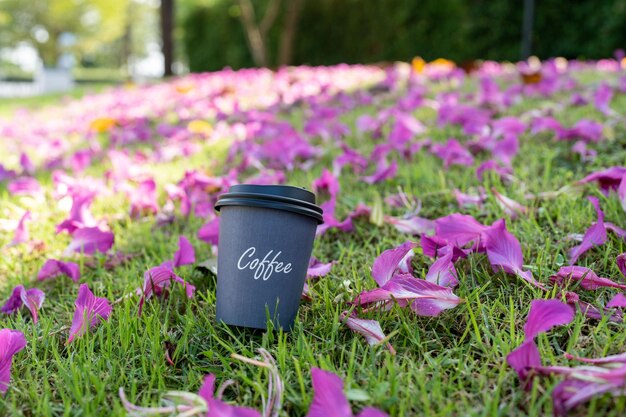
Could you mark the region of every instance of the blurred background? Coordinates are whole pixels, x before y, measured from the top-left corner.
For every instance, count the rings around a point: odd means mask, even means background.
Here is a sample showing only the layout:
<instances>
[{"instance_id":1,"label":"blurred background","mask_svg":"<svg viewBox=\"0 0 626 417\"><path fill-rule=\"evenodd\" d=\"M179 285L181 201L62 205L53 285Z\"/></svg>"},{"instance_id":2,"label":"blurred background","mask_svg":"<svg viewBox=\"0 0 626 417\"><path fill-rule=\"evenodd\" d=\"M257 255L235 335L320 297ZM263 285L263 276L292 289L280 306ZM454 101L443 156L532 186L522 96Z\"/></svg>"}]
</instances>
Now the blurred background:
<instances>
[{"instance_id":1,"label":"blurred background","mask_svg":"<svg viewBox=\"0 0 626 417\"><path fill-rule=\"evenodd\" d=\"M174 74L256 66L278 67L282 65L324 65L342 63L370 63L383 64L397 60L408 61L417 55L429 61L442 56L460 63L477 59L518 60L531 54L543 58L558 56L587 59L607 57L626 45L626 0L253 0L0 0L0 96L9 97L34 95L56 91L66 91L83 84L106 84L148 80Z\"/></svg>"}]
</instances>

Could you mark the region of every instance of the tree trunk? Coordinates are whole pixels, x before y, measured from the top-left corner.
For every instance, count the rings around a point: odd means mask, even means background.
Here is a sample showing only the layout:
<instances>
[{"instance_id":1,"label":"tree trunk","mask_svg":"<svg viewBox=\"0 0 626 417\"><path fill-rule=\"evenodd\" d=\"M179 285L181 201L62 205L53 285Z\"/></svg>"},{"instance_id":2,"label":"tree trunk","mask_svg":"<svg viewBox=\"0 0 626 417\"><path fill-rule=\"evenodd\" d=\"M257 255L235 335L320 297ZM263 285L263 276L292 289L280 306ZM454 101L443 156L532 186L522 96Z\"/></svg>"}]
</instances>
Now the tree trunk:
<instances>
[{"instance_id":1,"label":"tree trunk","mask_svg":"<svg viewBox=\"0 0 626 417\"><path fill-rule=\"evenodd\" d=\"M280 11L280 0L270 0L264 15L260 23L257 23L253 3L249 0L236 0L241 10L241 20L245 30L251 54L256 66L265 67L269 66L269 60L267 44L267 35L274 23Z\"/></svg>"},{"instance_id":2,"label":"tree trunk","mask_svg":"<svg viewBox=\"0 0 626 417\"><path fill-rule=\"evenodd\" d=\"M174 51L173 38L174 8L174 0L161 0L161 8L160 6L161 20L162 46L162 50L164 61L164 77L173 76L173 70L172 68Z\"/></svg>"},{"instance_id":3,"label":"tree trunk","mask_svg":"<svg viewBox=\"0 0 626 417\"><path fill-rule=\"evenodd\" d=\"M280 42L278 61L278 66L288 65L292 62L293 50L293 46L296 34L297 34L298 22L303 3L303 0L291 0L287 2L287 6L283 31Z\"/></svg>"}]
</instances>

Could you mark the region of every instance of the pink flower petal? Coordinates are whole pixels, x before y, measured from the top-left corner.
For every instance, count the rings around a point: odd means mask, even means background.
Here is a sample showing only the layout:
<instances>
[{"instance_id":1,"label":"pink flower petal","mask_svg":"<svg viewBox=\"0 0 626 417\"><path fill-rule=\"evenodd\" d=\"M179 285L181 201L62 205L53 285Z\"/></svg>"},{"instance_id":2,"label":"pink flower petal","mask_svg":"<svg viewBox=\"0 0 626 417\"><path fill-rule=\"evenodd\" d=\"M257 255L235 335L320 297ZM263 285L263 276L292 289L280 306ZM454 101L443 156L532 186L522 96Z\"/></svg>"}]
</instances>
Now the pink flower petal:
<instances>
[{"instance_id":1,"label":"pink flower petal","mask_svg":"<svg viewBox=\"0 0 626 417\"><path fill-rule=\"evenodd\" d=\"M138 314L141 315L143 306L146 300L150 298L154 294L159 296L171 286L172 282L179 282L185 289L186 294L188 298L192 298L195 291L195 287L174 273L173 268L173 264L170 260L160 265L152 268L145 272L143 286L141 290L141 298L139 304Z\"/></svg>"},{"instance_id":2,"label":"pink flower petal","mask_svg":"<svg viewBox=\"0 0 626 417\"><path fill-rule=\"evenodd\" d=\"M435 236L444 239L448 242L453 243L455 246L462 247L470 242L479 240L481 235L488 227L475 220L472 216L455 213L435 220Z\"/></svg>"},{"instance_id":3,"label":"pink flower petal","mask_svg":"<svg viewBox=\"0 0 626 417\"><path fill-rule=\"evenodd\" d=\"M311 257L307 271L307 277L321 277L327 275L330 271L333 265L334 265L334 261L327 263L322 263L317 258Z\"/></svg>"},{"instance_id":4,"label":"pink flower petal","mask_svg":"<svg viewBox=\"0 0 626 417\"><path fill-rule=\"evenodd\" d=\"M574 319L574 312L570 306L558 300L554 299L545 300L539 299L531 301L531 305L524 329L526 339L532 339L540 333L546 332L557 326L568 324Z\"/></svg>"},{"instance_id":5,"label":"pink flower petal","mask_svg":"<svg viewBox=\"0 0 626 417\"><path fill-rule=\"evenodd\" d=\"M550 277L551 281L559 284L560 285L564 285L571 281L579 282L581 287L586 290L595 290L601 287L609 287L622 289L626 289L626 285L614 282L607 278L598 277L591 269L585 267L575 266L568 266L564 267L561 267L557 273Z\"/></svg>"},{"instance_id":6,"label":"pink flower petal","mask_svg":"<svg viewBox=\"0 0 626 417\"><path fill-rule=\"evenodd\" d=\"M623 293L618 293L607 303L606 307L609 308L626 308L626 297Z\"/></svg>"},{"instance_id":7,"label":"pink flower petal","mask_svg":"<svg viewBox=\"0 0 626 417\"><path fill-rule=\"evenodd\" d=\"M527 381L529 371L534 368L539 367L542 365L541 357L537 347L533 339L527 340L507 355L506 360L509 365L516 371L520 380L524 382L527 389L529 388Z\"/></svg>"},{"instance_id":8,"label":"pink flower petal","mask_svg":"<svg viewBox=\"0 0 626 417\"><path fill-rule=\"evenodd\" d=\"M450 252L453 254L452 258L452 262L456 262L457 259L462 258L466 258L468 254L472 250L463 250L447 242L447 240L434 236L430 236L422 235L420 239L420 245L422 248L423 254L432 258L437 258Z\"/></svg>"},{"instance_id":9,"label":"pink flower petal","mask_svg":"<svg viewBox=\"0 0 626 417\"><path fill-rule=\"evenodd\" d=\"M408 241L395 248L387 250L382 253L376 258L372 267L372 276L379 286L385 285L393 276L398 269L402 260L418 245L413 242Z\"/></svg>"},{"instance_id":10,"label":"pink flower petal","mask_svg":"<svg viewBox=\"0 0 626 417\"><path fill-rule=\"evenodd\" d=\"M80 268L78 264L71 262L65 262L54 259L48 259L44 264L38 273L37 278L40 281L51 279L60 275L65 275L77 283L80 279Z\"/></svg>"},{"instance_id":11,"label":"pink flower petal","mask_svg":"<svg viewBox=\"0 0 626 417\"><path fill-rule=\"evenodd\" d=\"M598 219L592 226L588 228L583 237L581 244L570 249L570 265L573 265L577 261L579 257L594 246L605 244L607 237L604 222L604 214L600 208L598 199L592 196L587 198L591 201L595 208L597 213Z\"/></svg>"},{"instance_id":12,"label":"pink flower petal","mask_svg":"<svg viewBox=\"0 0 626 417\"><path fill-rule=\"evenodd\" d=\"M524 206L512 199L500 193L494 188L492 188L492 192L498 204L507 215L513 219L517 218L519 214L520 215L526 214L528 212L528 208Z\"/></svg>"},{"instance_id":13,"label":"pink flower petal","mask_svg":"<svg viewBox=\"0 0 626 417\"><path fill-rule=\"evenodd\" d=\"M35 178L29 177L22 177L14 180L9 183L7 187L10 194L15 195L26 195L35 196L43 192L39 183Z\"/></svg>"},{"instance_id":14,"label":"pink flower petal","mask_svg":"<svg viewBox=\"0 0 626 417\"><path fill-rule=\"evenodd\" d=\"M344 387L343 382L338 376L330 372L316 368L312 368L311 371L314 394L313 400L306 417L353 417L352 411L348 401L343 392Z\"/></svg>"},{"instance_id":15,"label":"pink flower petal","mask_svg":"<svg viewBox=\"0 0 626 417\"><path fill-rule=\"evenodd\" d=\"M142 217L142 215L155 214L158 212L159 208L157 200L157 192L156 183L153 178L149 178L140 182L137 188L130 193L130 204L131 202L130 216L134 218Z\"/></svg>"},{"instance_id":16,"label":"pink flower petal","mask_svg":"<svg viewBox=\"0 0 626 417\"><path fill-rule=\"evenodd\" d=\"M11 314L17 311L23 306L29 309L34 323L38 323L38 312L42 305L45 299L45 294L41 290L34 288L26 290L23 285L18 285L13 290L11 295L0 310L4 313Z\"/></svg>"},{"instance_id":17,"label":"pink flower petal","mask_svg":"<svg viewBox=\"0 0 626 417\"><path fill-rule=\"evenodd\" d=\"M96 252L107 252L112 246L114 242L114 233L103 231L96 227L86 227L77 230L74 233L72 242L69 245L64 252L64 256L68 256L74 252L88 254L92 254Z\"/></svg>"},{"instance_id":18,"label":"pink flower petal","mask_svg":"<svg viewBox=\"0 0 626 417\"><path fill-rule=\"evenodd\" d=\"M67 344L71 343L75 338L83 335L89 330L97 326L100 322L108 319L112 311L111 305L107 299L95 296L86 284L82 284L79 289L78 297L75 302L76 308L74 314Z\"/></svg>"},{"instance_id":19,"label":"pink flower petal","mask_svg":"<svg viewBox=\"0 0 626 417\"><path fill-rule=\"evenodd\" d=\"M578 181L578 184L585 184L591 182L597 182L601 191L606 195L612 190L617 190L621 183L622 179L626 173L626 167L615 166L607 169L595 172Z\"/></svg>"},{"instance_id":20,"label":"pink flower petal","mask_svg":"<svg viewBox=\"0 0 626 417\"><path fill-rule=\"evenodd\" d=\"M423 316L437 316L445 310L453 308L463 301L452 292L451 288L441 286L421 279L417 279L409 275L397 275L383 286L383 287L361 293L354 302L359 305L378 304L384 306L396 301L402 306L409 306L417 314Z\"/></svg>"},{"instance_id":21,"label":"pink flower petal","mask_svg":"<svg viewBox=\"0 0 626 417\"><path fill-rule=\"evenodd\" d=\"M565 379L554 388L552 395L554 414L557 417L565 417L569 415L569 411L581 404L585 403L592 398L609 392L613 392L617 395L623 395L623 388L616 387L613 385L575 379Z\"/></svg>"},{"instance_id":22,"label":"pink flower petal","mask_svg":"<svg viewBox=\"0 0 626 417\"><path fill-rule=\"evenodd\" d=\"M457 272L453 262L452 263L453 254L451 250L449 252L436 260L430 267L424 279L427 281L437 284L441 286L454 288L459 284Z\"/></svg>"},{"instance_id":23,"label":"pink flower petal","mask_svg":"<svg viewBox=\"0 0 626 417\"><path fill-rule=\"evenodd\" d=\"M348 328L364 336L368 343L368 344L372 346L380 344L386 338L378 321L374 320L361 319L353 316L349 316L344 312L342 315L342 320ZM396 351L388 341L387 346L391 353L395 356Z\"/></svg>"},{"instance_id":24,"label":"pink flower petal","mask_svg":"<svg viewBox=\"0 0 626 417\"><path fill-rule=\"evenodd\" d=\"M395 177L397 172L398 166L397 162L394 159L390 164L385 161L378 164L376 171L372 175L363 177L362 178L363 181L369 184L373 184L381 182Z\"/></svg>"},{"instance_id":25,"label":"pink flower petal","mask_svg":"<svg viewBox=\"0 0 626 417\"><path fill-rule=\"evenodd\" d=\"M543 285L534 279L531 272L523 270L523 257L519 241L506 228L506 222L501 218L483 233L486 241L485 245L488 258L495 271L501 269L507 273L516 275L520 277L538 288L545 289Z\"/></svg>"},{"instance_id":26,"label":"pink flower petal","mask_svg":"<svg viewBox=\"0 0 626 417\"><path fill-rule=\"evenodd\" d=\"M357 417L389 417L389 415L381 410L369 407L365 408L359 413Z\"/></svg>"},{"instance_id":27,"label":"pink flower petal","mask_svg":"<svg viewBox=\"0 0 626 417\"><path fill-rule=\"evenodd\" d=\"M618 190L618 196L620 200L621 205L624 211L626 212L626 175L625 173L621 180Z\"/></svg>"},{"instance_id":28,"label":"pink flower petal","mask_svg":"<svg viewBox=\"0 0 626 417\"><path fill-rule=\"evenodd\" d=\"M11 369L13 356L24 348L27 344L25 336L22 332L5 328L0 330L0 393L4 394L7 392L11 379Z\"/></svg>"},{"instance_id":29,"label":"pink flower petal","mask_svg":"<svg viewBox=\"0 0 626 417\"><path fill-rule=\"evenodd\" d=\"M578 307L584 316L592 319L601 320L607 316L609 321L622 324L623 318L622 312L612 308L603 308L601 309L591 304L580 300L578 294L571 292L566 292L565 296L567 303L575 308Z\"/></svg>"},{"instance_id":30,"label":"pink flower petal","mask_svg":"<svg viewBox=\"0 0 626 417\"><path fill-rule=\"evenodd\" d=\"M183 234L179 238L179 249L175 252L173 261L174 267L195 263L195 252L193 247L187 238Z\"/></svg>"},{"instance_id":31,"label":"pink flower petal","mask_svg":"<svg viewBox=\"0 0 626 417\"><path fill-rule=\"evenodd\" d=\"M318 199L322 193L326 192L330 198L331 203L334 208L340 189L340 185L338 180L331 172L326 169L324 169L320 177L313 181L312 186L312 190L318 195Z\"/></svg>"},{"instance_id":32,"label":"pink flower petal","mask_svg":"<svg viewBox=\"0 0 626 417\"><path fill-rule=\"evenodd\" d=\"M28 308L35 324L38 322L38 313L45 299L45 295L44 292L36 288L25 290L23 286L20 295L22 301L24 306Z\"/></svg>"},{"instance_id":33,"label":"pink flower petal","mask_svg":"<svg viewBox=\"0 0 626 417\"><path fill-rule=\"evenodd\" d=\"M444 169L446 169L453 165L472 166L474 162L474 158L468 150L455 139L450 139L445 143L434 143L431 147L431 152L444 161Z\"/></svg>"},{"instance_id":34,"label":"pink flower petal","mask_svg":"<svg viewBox=\"0 0 626 417\"><path fill-rule=\"evenodd\" d=\"M599 364L622 363L626 363L626 352L620 354L612 355L601 358L586 358L570 355L572 354L566 353L563 355L570 360L575 360L581 362L595 364Z\"/></svg>"},{"instance_id":35,"label":"pink flower petal","mask_svg":"<svg viewBox=\"0 0 626 417\"><path fill-rule=\"evenodd\" d=\"M467 208L476 206L480 208L484 205L485 198L484 194L480 195L476 195L463 193L459 190L455 188L454 193L458 205L462 208Z\"/></svg>"},{"instance_id":36,"label":"pink flower petal","mask_svg":"<svg viewBox=\"0 0 626 417\"><path fill-rule=\"evenodd\" d=\"M261 417L261 414L256 410L245 407L232 406L214 397L216 375L210 374L206 376L203 384L199 391L198 395L201 397L207 402L208 410L206 417Z\"/></svg>"},{"instance_id":37,"label":"pink flower petal","mask_svg":"<svg viewBox=\"0 0 626 417\"><path fill-rule=\"evenodd\" d=\"M96 221L89 210L89 208L95 196L95 192L82 190L71 193L72 199L72 204L68 218L56 226L56 230L58 234L64 230L71 234L73 234L77 229L85 227L93 227L97 225Z\"/></svg>"},{"instance_id":38,"label":"pink flower petal","mask_svg":"<svg viewBox=\"0 0 626 417\"><path fill-rule=\"evenodd\" d=\"M432 234L435 229L435 223L431 220L417 216L413 216L405 219L401 219L390 216L386 216L385 221L395 227L399 232L414 235Z\"/></svg>"},{"instance_id":39,"label":"pink flower petal","mask_svg":"<svg viewBox=\"0 0 626 417\"><path fill-rule=\"evenodd\" d=\"M30 211L26 211L20 219L18 224L15 230L13 239L9 245L10 246L18 245L19 244L24 243L30 240L30 236L28 230L26 226L26 221L30 220L31 215Z\"/></svg>"},{"instance_id":40,"label":"pink flower petal","mask_svg":"<svg viewBox=\"0 0 626 417\"><path fill-rule=\"evenodd\" d=\"M626 277L626 252L617 256L616 261L618 268L624 277Z\"/></svg>"},{"instance_id":41,"label":"pink flower petal","mask_svg":"<svg viewBox=\"0 0 626 417\"><path fill-rule=\"evenodd\" d=\"M219 236L219 217L216 217L204 225L199 229L197 237L201 240L206 242L214 246L218 246Z\"/></svg>"}]
</instances>

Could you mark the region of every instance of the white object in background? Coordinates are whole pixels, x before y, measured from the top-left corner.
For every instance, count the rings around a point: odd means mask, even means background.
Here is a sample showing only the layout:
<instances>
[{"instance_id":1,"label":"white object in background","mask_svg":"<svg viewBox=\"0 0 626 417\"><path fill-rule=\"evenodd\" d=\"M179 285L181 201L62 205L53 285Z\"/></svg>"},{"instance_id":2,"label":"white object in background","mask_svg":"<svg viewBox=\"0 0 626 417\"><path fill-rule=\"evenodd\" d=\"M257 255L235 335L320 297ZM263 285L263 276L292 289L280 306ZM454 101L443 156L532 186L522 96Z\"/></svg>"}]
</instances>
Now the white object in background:
<instances>
[{"instance_id":1,"label":"white object in background","mask_svg":"<svg viewBox=\"0 0 626 417\"><path fill-rule=\"evenodd\" d=\"M49 68L41 67L36 71L34 80L39 90L40 94L53 93L67 92L73 89L74 85L74 81L70 70L65 68Z\"/></svg>"}]
</instances>

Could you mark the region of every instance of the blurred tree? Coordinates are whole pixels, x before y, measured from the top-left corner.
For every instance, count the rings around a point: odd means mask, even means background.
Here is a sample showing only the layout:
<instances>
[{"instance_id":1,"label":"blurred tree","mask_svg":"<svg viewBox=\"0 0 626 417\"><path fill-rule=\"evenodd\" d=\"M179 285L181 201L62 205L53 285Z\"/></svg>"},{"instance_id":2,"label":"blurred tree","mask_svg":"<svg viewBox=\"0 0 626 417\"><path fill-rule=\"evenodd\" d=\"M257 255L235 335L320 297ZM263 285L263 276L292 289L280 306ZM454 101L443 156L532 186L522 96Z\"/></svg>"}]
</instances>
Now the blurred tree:
<instances>
[{"instance_id":1,"label":"blurred tree","mask_svg":"<svg viewBox=\"0 0 626 417\"><path fill-rule=\"evenodd\" d=\"M124 34L127 27L129 0L0 0L0 45L12 46L25 41L36 49L45 66L50 67L56 66L62 53L67 52L78 54L93 53L102 45L120 39ZM73 42L63 45L59 41L66 34L71 35Z\"/></svg>"},{"instance_id":2,"label":"blurred tree","mask_svg":"<svg viewBox=\"0 0 626 417\"><path fill-rule=\"evenodd\" d=\"M164 62L164 76L173 76L174 45L173 33L175 14L175 0L161 0L160 11L161 21L160 19L161 27L161 45Z\"/></svg>"}]
</instances>

